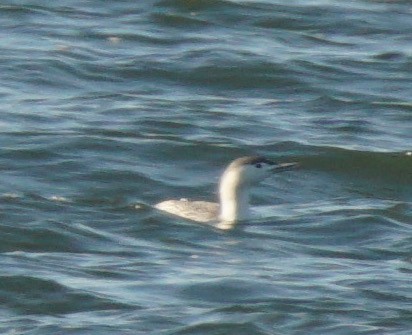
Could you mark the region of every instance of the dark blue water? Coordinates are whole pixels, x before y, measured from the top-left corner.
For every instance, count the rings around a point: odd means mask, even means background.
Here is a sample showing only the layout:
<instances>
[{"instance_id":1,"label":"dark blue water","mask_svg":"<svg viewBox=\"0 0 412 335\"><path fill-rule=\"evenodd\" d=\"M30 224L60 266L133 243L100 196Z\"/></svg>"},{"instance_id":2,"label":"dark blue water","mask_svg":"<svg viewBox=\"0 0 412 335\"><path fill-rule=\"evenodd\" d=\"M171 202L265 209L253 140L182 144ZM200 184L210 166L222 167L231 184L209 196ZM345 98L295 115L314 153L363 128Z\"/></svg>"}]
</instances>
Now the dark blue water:
<instances>
[{"instance_id":1,"label":"dark blue water","mask_svg":"<svg viewBox=\"0 0 412 335\"><path fill-rule=\"evenodd\" d=\"M115 1L5 1L0 3L0 145L0 265L0 333L9 335L104 334L369 334L410 335L412 327L412 9L410 1L225 1L221 0ZM300 161L300 169L268 179L253 191L253 203L265 213L264 219L242 223L225 232L156 212L150 205L168 198L215 199L219 174L232 159L252 153L280 161Z\"/></svg>"}]
</instances>

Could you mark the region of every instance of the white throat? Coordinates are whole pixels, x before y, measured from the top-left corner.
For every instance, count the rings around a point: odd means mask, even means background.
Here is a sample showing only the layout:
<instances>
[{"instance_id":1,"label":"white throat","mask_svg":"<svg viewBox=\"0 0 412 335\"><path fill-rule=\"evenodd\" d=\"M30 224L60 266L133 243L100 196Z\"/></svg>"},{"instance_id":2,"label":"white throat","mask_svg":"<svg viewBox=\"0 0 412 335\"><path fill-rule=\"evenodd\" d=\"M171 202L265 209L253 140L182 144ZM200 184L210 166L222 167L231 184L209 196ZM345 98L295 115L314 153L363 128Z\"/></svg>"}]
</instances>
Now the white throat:
<instances>
[{"instance_id":1,"label":"white throat","mask_svg":"<svg viewBox=\"0 0 412 335\"><path fill-rule=\"evenodd\" d=\"M220 198L220 219L223 221L227 221L231 222L248 219L250 217L249 198L249 193L250 185L241 180L239 173L235 171L226 171L223 175L220 184L219 194Z\"/></svg>"}]
</instances>

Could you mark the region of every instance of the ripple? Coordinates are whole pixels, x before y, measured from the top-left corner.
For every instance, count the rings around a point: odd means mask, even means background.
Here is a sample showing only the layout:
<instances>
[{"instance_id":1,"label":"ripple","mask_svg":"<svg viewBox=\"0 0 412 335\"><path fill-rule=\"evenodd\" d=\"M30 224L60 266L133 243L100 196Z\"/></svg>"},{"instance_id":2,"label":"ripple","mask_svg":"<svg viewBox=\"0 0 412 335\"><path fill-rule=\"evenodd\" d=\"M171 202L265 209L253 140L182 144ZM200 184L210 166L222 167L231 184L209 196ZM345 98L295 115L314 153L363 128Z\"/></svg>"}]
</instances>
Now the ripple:
<instances>
[{"instance_id":1,"label":"ripple","mask_svg":"<svg viewBox=\"0 0 412 335\"><path fill-rule=\"evenodd\" d=\"M13 309L29 314L48 314L52 315L72 313L97 309L102 310L107 310L119 308L127 308L127 304L122 304L78 290L72 290L49 279L45 279L28 276L2 276L2 289L0 293L3 302Z\"/></svg>"}]
</instances>

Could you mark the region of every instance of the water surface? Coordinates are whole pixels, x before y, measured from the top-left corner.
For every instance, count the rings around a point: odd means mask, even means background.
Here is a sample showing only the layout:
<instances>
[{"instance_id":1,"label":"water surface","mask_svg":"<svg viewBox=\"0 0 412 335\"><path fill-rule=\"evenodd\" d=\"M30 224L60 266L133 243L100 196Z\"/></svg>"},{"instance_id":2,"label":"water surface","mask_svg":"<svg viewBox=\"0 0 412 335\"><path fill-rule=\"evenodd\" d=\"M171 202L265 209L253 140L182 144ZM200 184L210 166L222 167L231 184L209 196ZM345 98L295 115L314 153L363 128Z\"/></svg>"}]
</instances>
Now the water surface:
<instances>
[{"instance_id":1,"label":"water surface","mask_svg":"<svg viewBox=\"0 0 412 335\"><path fill-rule=\"evenodd\" d=\"M0 6L2 28L0 70L0 167L3 177L0 186L0 301L0 331L5 334L237 334L377 334L408 335L412 326L412 226L412 130L412 8L409 1L264 1L186 0L150 1L43 1L5 0ZM230 231L222 231L158 213L149 206L166 198L215 199L219 174L233 158L257 153L280 161L300 161L301 169L268 179L254 191L253 203L266 215L260 220L240 224Z\"/></svg>"}]
</instances>

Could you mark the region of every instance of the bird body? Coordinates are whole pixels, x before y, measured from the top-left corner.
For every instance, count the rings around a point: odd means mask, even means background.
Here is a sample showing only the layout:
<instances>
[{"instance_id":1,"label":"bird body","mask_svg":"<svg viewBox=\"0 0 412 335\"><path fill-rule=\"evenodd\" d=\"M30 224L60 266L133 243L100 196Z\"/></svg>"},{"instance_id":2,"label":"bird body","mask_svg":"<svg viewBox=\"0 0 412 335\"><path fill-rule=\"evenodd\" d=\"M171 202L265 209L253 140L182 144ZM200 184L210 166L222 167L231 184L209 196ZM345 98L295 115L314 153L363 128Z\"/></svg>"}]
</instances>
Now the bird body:
<instances>
[{"instance_id":1,"label":"bird body","mask_svg":"<svg viewBox=\"0 0 412 335\"><path fill-rule=\"evenodd\" d=\"M203 201L190 201L187 199L182 199L178 200L167 200L162 202L155 205L155 208L183 218L199 222L204 223L210 222L216 220L219 216L219 204L211 202Z\"/></svg>"}]
</instances>

